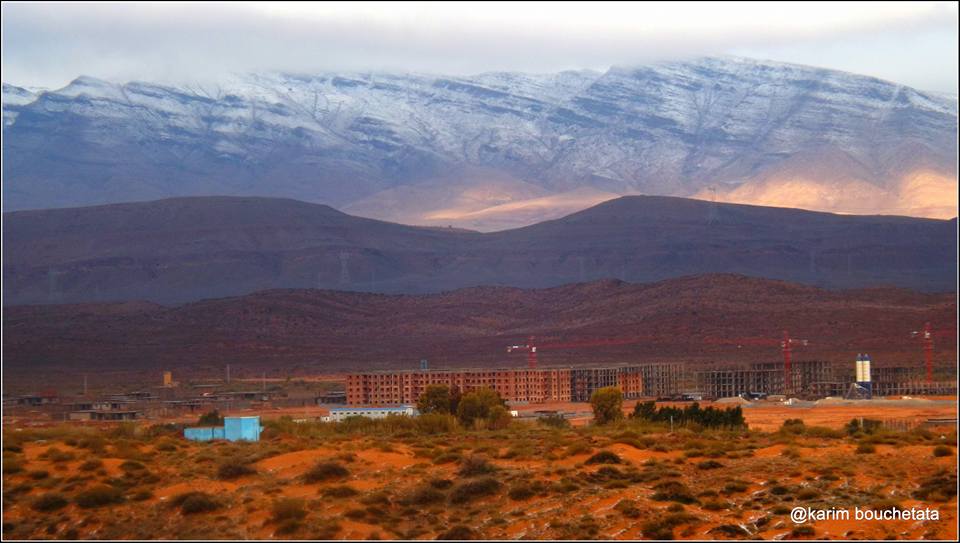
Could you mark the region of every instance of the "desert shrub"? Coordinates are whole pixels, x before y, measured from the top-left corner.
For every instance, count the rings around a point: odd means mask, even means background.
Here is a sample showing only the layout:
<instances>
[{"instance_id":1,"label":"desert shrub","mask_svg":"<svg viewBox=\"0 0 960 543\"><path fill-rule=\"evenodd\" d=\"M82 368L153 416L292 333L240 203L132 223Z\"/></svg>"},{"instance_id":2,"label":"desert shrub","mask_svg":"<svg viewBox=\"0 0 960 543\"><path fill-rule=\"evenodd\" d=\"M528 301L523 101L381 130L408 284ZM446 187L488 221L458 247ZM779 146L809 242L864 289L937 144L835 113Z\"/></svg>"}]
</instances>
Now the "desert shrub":
<instances>
[{"instance_id":1,"label":"desert shrub","mask_svg":"<svg viewBox=\"0 0 960 543\"><path fill-rule=\"evenodd\" d=\"M437 537L438 540L472 540L477 538L476 533L469 527L462 525L457 525L446 531Z\"/></svg>"},{"instance_id":2,"label":"desert shrub","mask_svg":"<svg viewBox=\"0 0 960 543\"><path fill-rule=\"evenodd\" d=\"M399 501L402 505L428 505L444 501L446 497L444 493L431 485L426 485L414 489L402 497Z\"/></svg>"},{"instance_id":3,"label":"desert shrub","mask_svg":"<svg viewBox=\"0 0 960 543\"><path fill-rule=\"evenodd\" d=\"M126 460L119 465L120 469L126 472L137 471L141 471L146 469L145 465L139 462L130 460Z\"/></svg>"},{"instance_id":4,"label":"desert shrub","mask_svg":"<svg viewBox=\"0 0 960 543\"><path fill-rule=\"evenodd\" d=\"M349 476L349 471L339 463L327 461L321 461L304 474L304 480L308 483L316 483L336 479L341 479Z\"/></svg>"},{"instance_id":5,"label":"desert shrub","mask_svg":"<svg viewBox=\"0 0 960 543\"><path fill-rule=\"evenodd\" d=\"M322 490L322 494L326 497L337 498L346 498L354 496L358 494L358 491L351 487L346 485L339 485L326 488Z\"/></svg>"},{"instance_id":6,"label":"desert shrub","mask_svg":"<svg viewBox=\"0 0 960 543\"><path fill-rule=\"evenodd\" d=\"M876 446L870 443L861 443L856 447L855 452L857 454L871 454L876 452Z\"/></svg>"},{"instance_id":7,"label":"desert shrub","mask_svg":"<svg viewBox=\"0 0 960 543\"><path fill-rule=\"evenodd\" d=\"M842 438L845 435L842 431L821 426L811 426L807 427L806 426L805 435L813 438L836 439Z\"/></svg>"},{"instance_id":8,"label":"desert shrub","mask_svg":"<svg viewBox=\"0 0 960 543\"><path fill-rule=\"evenodd\" d=\"M175 451L179 448L177 444L173 439L166 438L161 440L155 445L155 449L164 452L170 452Z\"/></svg>"},{"instance_id":9,"label":"desert shrub","mask_svg":"<svg viewBox=\"0 0 960 543\"><path fill-rule=\"evenodd\" d=\"M626 517L636 519L642 514L635 501L627 499L619 501L613 508L618 511Z\"/></svg>"},{"instance_id":10,"label":"desert shrub","mask_svg":"<svg viewBox=\"0 0 960 543\"><path fill-rule=\"evenodd\" d=\"M900 503L895 500L889 499L880 499L869 506L870 509L875 511L898 510L902 509Z\"/></svg>"},{"instance_id":11,"label":"desert shrub","mask_svg":"<svg viewBox=\"0 0 960 543\"><path fill-rule=\"evenodd\" d=\"M297 519L288 519L279 522L275 533L279 535L289 535L295 533L301 529L303 525L301 521Z\"/></svg>"},{"instance_id":12,"label":"desert shrub","mask_svg":"<svg viewBox=\"0 0 960 543\"><path fill-rule=\"evenodd\" d=\"M687 486L680 482L671 480L659 483L653 487L655 491L651 498L657 501L673 501L686 504L695 503L697 500Z\"/></svg>"},{"instance_id":13,"label":"desert shrub","mask_svg":"<svg viewBox=\"0 0 960 543\"><path fill-rule=\"evenodd\" d=\"M583 454L589 454L593 449L589 444L581 441L579 441L569 445L564 452L564 456L573 456Z\"/></svg>"},{"instance_id":14,"label":"desert shrub","mask_svg":"<svg viewBox=\"0 0 960 543\"><path fill-rule=\"evenodd\" d=\"M77 447L79 448L86 449L94 453L102 453L105 449L106 445L106 441L103 437L96 435L90 435L79 438L77 442Z\"/></svg>"},{"instance_id":15,"label":"desert shrub","mask_svg":"<svg viewBox=\"0 0 960 543\"><path fill-rule=\"evenodd\" d=\"M588 465L597 464L620 464L624 462L617 454L610 451L600 451L587 459L584 463Z\"/></svg>"},{"instance_id":16,"label":"desert shrub","mask_svg":"<svg viewBox=\"0 0 960 543\"><path fill-rule=\"evenodd\" d=\"M723 464L715 460L708 460L697 463L697 468L701 470L706 470L717 469L723 467Z\"/></svg>"},{"instance_id":17,"label":"desert shrub","mask_svg":"<svg viewBox=\"0 0 960 543\"><path fill-rule=\"evenodd\" d=\"M271 510L272 518L273 522L280 522L290 520L301 520L306 517L305 503L303 499L297 498L281 498L273 503Z\"/></svg>"},{"instance_id":18,"label":"desert shrub","mask_svg":"<svg viewBox=\"0 0 960 543\"><path fill-rule=\"evenodd\" d=\"M511 499L519 501L525 500L541 493L545 490L545 485L539 481L531 481L533 482L522 481L514 484L508 491L508 495Z\"/></svg>"},{"instance_id":19,"label":"desert shrub","mask_svg":"<svg viewBox=\"0 0 960 543\"><path fill-rule=\"evenodd\" d=\"M550 527L558 530L558 535L557 539L572 540L582 540L597 539L600 527L596 520L592 516L585 515L574 522L565 522L561 520L556 520L550 523Z\"/></svg>"},{"instance_id":20,"label":"desert shrub","mask_svg":"<svg viewBox=\"0 0 960 543\"><path fill-rule=\"evenodd\" d=\"M220 508L221 504L215 497L205 492L197 491L191 491L174 496L170 501L170 506L179 507L183 514L196 514L215 511Z\"/></svg>"},{"instance_id":21,"label":"desert shrub","mask_svg":"<svg viewBox=\"0 0 960 543\"><path fill-rule=\"evenodd\" d=\"M806 428L804 421L801 419L788 419L783 422L780 431L784 433L797 434L802 434L805 432Z\"/></svg>"},{"instance_id":22,"label":"desert shrub","mask_svg":"<svg viewBox=\"0 0 960 543\"><path fill-rule=\"evenodd\" d=\"M644 536L650 539L657 540L672 540L674 527L684 524L694 522L697 520L695 516L682 512L676 512L646 522L641 525L641 531Z\"/></svg>"},{"instance_id":23,"label":"desert shrub","mask_svg":"<svg viewBox=\"0 0 960 543\"><path fill-rule=\"evenodd\" d=\"M547 416L538 418L537 421L538 423L549 427L556 428L569 428L570 424L568 420L561 415L557 414L552 414Z\"/></svg>"},{"instance_id":24,"label":"desert shrub","mask_svg":"<svg viewBox=\"0 0 960 543\"><path fill-rule=\"evenodd\" d=\"M730 481L724 485L722 492L725 494L731 494L745 492L749 486L748 483L741 481Z\"/></svg>"},{"instance_id":25,"label":"desert shrub","mask_svg":"<svg viewBox=\"0 0 960 543\"><path fill-rule=\"evenodd\" d=\"M416 428L419 433L431 435L451 433L457 430L457 418L447 413L427 413L416 418Z\"/></svg>"},{"instance_id":26,"label":"desert shrub","mask_svg":"<svg viewBox=\"0 0 960 543\"><path fill-rule=\"evenodd\" d=\"M429 480L429 484L435 488L442 490L448 489L453 485L453 481L448 479L438 478L436 479Z\"/></svg>"},{"instance_id":27,"label":"desert shrub","mask_svg":"<svg viewBox=\"0 0 960 543\"><path fill-rule=\"evenodd\" d=\"M360 520L365 519L366 515L366 510L362 509L352 509L345 512L344 515L346 517L353 520Z\"/></svg>"},{"instance_id":28,"label":"desert shrub","mask_svg":"<svg viewBox=\"0 0 960 543\"><path fill-rule=\"evenodd\" d=\"M78 466L81 471L94 471L103 467L103 462L98 459L91 459L85 461Z\"/></svg>"},{"instance_id":29,"label":"desert shrub","mask_svg":"<svg viewBox=\"0 0 960 543\"><path fill-rule=\"evenodd\" d=\"M810 488L803 488L796 493L796 498L800 500L811 500L819 497L820 493L816 489Z\"/></svg>"},{"instance_id":30,"label":"desert shrub","mask_svg":"<svg viewBox=\"0 0 960 543\"><path fill-rule=\"evenodd\" d=\"M797 447L789 446L784 449L781 453L781 455L787 458L793 459L797 459L801 457L801 454Z\"/></svg>"},{"instance_id":31,"label":"desert shrub","mask_svg":"<svg viewBox=\"0 0 960 543\"><path fill-rule=\"evenodd\" d=\"M234 479L248 475L256 474L256 470L251 466L241 460L235 459L230 459L219 465L217 469L217 478L224 480Z\"/></svg>"},{"instance_id":32,"label":"desert shrub","mask_svg":"<svg viewBox=\"0 0 960 543\"><path fill-rule=\"evenodd\" d=\"M76 495L74 499L78 506L84 508L95 508L119 503L123 501L123 496L122 491L112 486L102 485L97 485L81 492Z\"/></svg>"},{"instance_id":33,"label":"desert shrub","mask_svg":"<svg viewBox=\"0 0 960 543\"><path fill-rule=\"evenodd\" d=\"M140 490L131 495L131 499L135 501L143 501L153 498L153 493L148 490Z\"/></svg>"},{"instance_id":34,"label":"desert shrub","mask_svg":"<svg viewBox=\"0 0 960 543\"><path fill-rule=\"evenodd\" d=\"M789 493L789 489L785 486L779 485L775 485L771 487L769 492L774 495L779 495L777 496L785 495Z\"/></svg>"},{"instance_id":35,"label":"desert shrub","mask_svg":"<svg viewBox=\"0 0 960 543\"><path fill-rule=\"evenodd\" d=\"M123 439L114 442L112 445L112 456L120 458L135 460L146 460L150 456L142 451L139 444L129 440Z\"/></svg>"},{"instance_id":36,"label":"desert shrub","mask_svg":"<svg viewBox=\"0 0 960 543\"><path fill-rule=\"evenodd\" d=\"M713 528L708 531L709 534L717 534L725 536L725 538L729 538L742 539L749 538L751 534L741 526L732 524L722 524Z\"/></svg>"},{"instance_id":37,"label":"desert shrub","mask_svg":"<svg viewBox=\"0 0 960 543\"><path fill-rule=\"evenodd\" d=\"M853 435L858 433L869 434L873 434L882 428L882 422L874 419L861 419L853 419L844 427L848 434Z\"/></svg>"},{"instance_id":38,"label":"desert shrub","mask_svg":"<svg viewBox=\"0 0 960 543\"><path fill-rule=\"evenodd\" d=\"M933 457L944 457L953 455L953 450L949 446L943 445L939 445L933 448Z\"/></svg>"},{"instance_id":39,"label":"desert shrub","mask_svg":"<svg viewBox=\"0 0 960 543\"><path fill-rule=\"evenodd\" d=\"M23 469L23 461L18 458L14 458L4 458L2 465L2 473L9 475L20 473Z\"/></svg>"},{"instance_id":40,"label":"desert shrub","mask_svg":"<svg viewBox=\"0 0 960 543\"><path fill-rule=\"evenodd\" d=\"M62 463L74 460L75 456L72 452L63 451L56 447L52 447L38 456L43 459L45 459L53 463Z\"/></svg>"},{"instance_id":41,"label":"desert shrub","mask_svg":"<svg viewBox=\"0 0 960 543\"><path fill-rule=\"evenodd\" d=\"M711 499L704 502L701 507L706 510L713 511L718 511L723 510L729 507L729 504L720 500Z\"/></svg>"},{"instance_id":42,"label":"desert shrub","mask_svg":"<svg viewBox=\"0 0 960 543\"><path fill-rule=\"evenodd\" d=\"M493 464L489 463L487 459L479 455L472 455L465 458L461 461L460 469L458 471L458 475L462 477L471 477L490 474L498 469Z\"/></svg>"},{"instance_id":43,"label":"desert shrub","mask_svg":"<svg viewBox=\"0 0 960 543\"><path fill-rule=\"evenodd\" d=\"M40 496L31 503L31 508L40 512L49 512L61 509L69 503L63 495L56 493L48 493Z\"/></svg>"},{"instance_id":44,"label":"desert shrub","mask_svg":"<svg viewBox=\"0 0 960 543\"><path fill-rule=\"evenodd\" d=\"M360 497L359 502L365 505L381 505L386 506L390 505L390 495L384 491L379 491Z\"/></svg>"},{"instance_id":45,"label":"desert shrub","mask_svg":"<svg viewBox=\"0 0 960 543\"><path fill-rule=\"evenodd\" d=\"M608 465L604 465L594 472L592 473L583 475L586 479L593 482L616 481L624 480L625 474L616 468Z\"/></svg>"},{"instance_id":46,"label":"desert shrub","mask_svg":"<svg viewBox=\"0 0 960 543\"><path fill-rule=\"evenodd\" d=\"M945 471L941 471L936 474L921 481L919 487L912 495L918 499L939 502L946 502L957 495L957 475L949 473Z\"/></svg>"},{"instance_id":47,"label":"desert shrub","mask_svg":"<svg viewBox=\"0 0 960 543\"><path fill-rule=\"evenodd\" d=\"M333 519L325 519L314 525L312 539L317 540L330 540L335 538L335 537L342 529L341 525Z\"/></svg>"},{"instance_id":48,"label":"desert shrub","mask_svg":"<svg viewBox=\"0 0 960 543\"><path fill-rule=\"evenodd\" d=\"M491 477L483 477L481 478L462 482L454 486L451 490L450 497L450 501L455 504L460 504L468 502L477 498L494 494L499 491L501 484L495 479Z\"/></svg>"},{"instance_id":49,"label":"desert shrub","mask_svg":"<svg viewBox=\"0 0 960 543\"><path fill-rule=\"evenodd\" d=\"M433 459L433 463L438 465L443 464L458 462L461 460L461 456L458 454L450 452L446 452L438 455Z\"/></svg>"},{"instance_id":50,"label":"desert shrub","mask_svg":"<svg viewBox=\"0 0 960 543\"><path fill-rule=\"evenodd\" d=\"M594 416L595 424L602 425L623 419L622 405L623 401L622 392L618 387L603 387L593 392L590 401Z\"/></svg>"}]
</instances>

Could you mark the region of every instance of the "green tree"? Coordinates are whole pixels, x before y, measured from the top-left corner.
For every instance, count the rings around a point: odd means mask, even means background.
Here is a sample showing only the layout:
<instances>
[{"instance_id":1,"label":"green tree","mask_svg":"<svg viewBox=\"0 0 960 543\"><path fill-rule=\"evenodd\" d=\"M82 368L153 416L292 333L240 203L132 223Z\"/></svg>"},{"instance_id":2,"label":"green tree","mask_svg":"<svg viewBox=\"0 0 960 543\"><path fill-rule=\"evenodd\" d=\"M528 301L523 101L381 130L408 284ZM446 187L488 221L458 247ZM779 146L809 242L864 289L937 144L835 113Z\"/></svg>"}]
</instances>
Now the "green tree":
<instances>
[{"instance_id":1,"label":"green tree","mask_svg":"<svg viewBox=\"0 0 960 543\"><path fill-rule=\"evenodd\" d=\"M485 387L464 394L461 398L457 410L457 417L464 426L469 427L474 426L474 421L488 418L492 409L498 406L505 407L505 401L492 389Z\"/></svg>"},{"instance_id":2,"label":"green tree","mask_svg":"<svg viewBox=\"0 0 960 543\"><path fill-rule=\"evenodd\" d=\"M428 385L417 401L417 407L421 414L434 413L450 413L451 404L450 389L447 385Z\"/></svg>"},{"instance_id":3,"label":"green tree","mask_svg":"<svg viewBox=\"0 0 960 543\"><path fill-rule=\"evenodd\" d=\"M450 388L450 393L449 413L453 414L455 415L458 411L459 403L462 397L462 393L459 387L454 386Z\"/></svg>"},{"instance_id":4,"label":"green tree","mask_svg":"<svg viewBox=\"0 0 960 543\"><path fill-rule=\"evenodd\" d=\"M657 410L656 406L654 401L647 401L645 402L637 402L634 407L633 417L644 420L654 420Z\"/></svg>"},{"instance_id":5,"label":"green tree","mask_svg":"<svg viewBox=\"0 0 960 543\"><path fill-rule=\"evenodd\" d=\"M218 410L214 410L200 416L198 424L202 426L216 426L224 424L224 419L219 414Z\"/></svg>"},{"instance_id":6,"label":"green tree","mask_svg":"<svg viewBox=\"0 0 960 543\"><path fill-rule=\"evenodd\" d=\"M498 405L491 408L487 417L487 424L489 429L496 430L507 428L511 423L513 418L509 411L504 406Z\"/></svg>"},{"instance_id":7,"label":"green tree","mask_svg":"<svg viewBox=\"0 0 960 543\"><path fill-rule=\"evenodd\" d=\"M619 387L606 387L596 390L591 397L591 403L594 414L594 419L596 423L601 425L622 419L623 415L622 410L622 393Z\"/></svg>"}]
</instances>

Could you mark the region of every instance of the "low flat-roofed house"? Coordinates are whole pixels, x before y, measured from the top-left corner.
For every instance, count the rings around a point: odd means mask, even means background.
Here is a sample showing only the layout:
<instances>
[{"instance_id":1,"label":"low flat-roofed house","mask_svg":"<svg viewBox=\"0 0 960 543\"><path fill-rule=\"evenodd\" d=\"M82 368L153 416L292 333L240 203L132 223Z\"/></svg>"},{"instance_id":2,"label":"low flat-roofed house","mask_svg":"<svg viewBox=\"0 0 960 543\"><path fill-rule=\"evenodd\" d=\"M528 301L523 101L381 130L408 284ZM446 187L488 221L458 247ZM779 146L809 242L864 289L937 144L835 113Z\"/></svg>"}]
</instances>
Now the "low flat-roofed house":
<instances>
[{"instance_id":1,"label":"low flat-roofed house","mask_svg":"<svg viewBox=\"0 0 960 543\"><path fill-rule=\"evenodd\" d=\"M139 417L139 412L127 410L102 410L95 409L91 410L71 411L68 416L70 420L74 420L81 421L85 420L94 421L112 421L135 420Z\"/></svg>"},{"instance_id":2,"label":"low flat-roofed house","mask_svg":"<svg viewBox=\"0 0 960 543\"><path fill-rule=\"evenodd\" d=\"M59 398L56 392L50 391L47 391L36 394L28 395L24 395L17 398L17 405L36 406L55 403L59 403Z\"/></svg>"},{"instance_id":3,"label":"low flat-roofed house","mask_svg":"<svg viewBox=\"0 0 960 543\"><path fill-rule=\"evenodd\" d=\"M342 392L327 392L320 395L316 398L316 402L318 405L333 404L346 404L347 400L346 391Z\"/></svg>"},{"instance_id":4,"label":"low flat-roofed house","mask_svg":"<svg viewBox=\"0 0 960 543\"><path fill-rule=\"evenodd\" d=\"M418 415L419 413L415 407L410 405L399 405L401 406L381 407L353 407L331 408L329 417L331 421L339 422L349 417L357 416L376 419L385 418L392 415L399 416L408 416L413 417Z\"/></svg>"}]
</instances>

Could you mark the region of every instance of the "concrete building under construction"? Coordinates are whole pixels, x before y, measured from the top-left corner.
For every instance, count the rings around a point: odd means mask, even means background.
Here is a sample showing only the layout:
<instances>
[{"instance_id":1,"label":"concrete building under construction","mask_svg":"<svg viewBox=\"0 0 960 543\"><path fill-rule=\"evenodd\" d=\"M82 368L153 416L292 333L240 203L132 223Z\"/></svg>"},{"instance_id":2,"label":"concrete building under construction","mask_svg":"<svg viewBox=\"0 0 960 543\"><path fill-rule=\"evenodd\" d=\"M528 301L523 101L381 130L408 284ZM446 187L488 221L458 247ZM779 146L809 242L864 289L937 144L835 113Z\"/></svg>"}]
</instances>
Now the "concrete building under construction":
<instances>
[{"instance_id":1,"label":"concrete building under construction","mask_svg":"<svg viewBox=\"0 0 960 543\"><path fill-rule=\"evenodd\" d=\"M793 395L805 397L822 397L842 394L851 381L853 376L846 376L840 367L825 361L793 361L788 385L783 362L763 362L739 365L714 365L693 372L697 390L706 398L734 397L743 394L757 393L767 395Z\"/></svg>"},{"instance_id":2,"label":"concrete building under construction","mask_svg":"<svg viewBox=\"0 0 960 543\"><path fill-rule=\"evenodd\" d=\"M531 403L587 401L594 390L607 386L619 386L627 398L637 398L644 394L643 371L640 366L625 366L583 367L494 368L388 371L360 373L348 375L346 387L346 402L351 405L415 404L421 393L430 385L445 385L465 392L483 387L493 388L504 400L517 403Z\"/></svg>"}]
</instances>

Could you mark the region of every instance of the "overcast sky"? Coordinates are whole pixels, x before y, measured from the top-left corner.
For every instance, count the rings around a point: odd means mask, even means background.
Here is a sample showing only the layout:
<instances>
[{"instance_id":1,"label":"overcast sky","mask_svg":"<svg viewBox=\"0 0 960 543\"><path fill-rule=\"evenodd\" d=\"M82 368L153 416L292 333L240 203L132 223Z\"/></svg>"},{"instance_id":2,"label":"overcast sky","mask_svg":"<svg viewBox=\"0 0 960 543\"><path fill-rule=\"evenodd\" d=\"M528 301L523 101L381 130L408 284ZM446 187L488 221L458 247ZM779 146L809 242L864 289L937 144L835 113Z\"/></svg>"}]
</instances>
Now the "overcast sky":
<instances>
[{"instance_id":1,"label":"overcast sky","mask_svg":"<svg viewBox=\"0 0 960 543\"><path fill-rule=\"evenodd\" d=\"M276 70L301 72L382 70L458 74L503 70L543 72L585 68L603 70L612 65L628 65L708 54L731 54L827 67L875 76L926 90L956 93L958 76L958 12L956 3L725 3L453 4L404 3L240 4L34 4L5 2L2 6L2 81L25 86L61 87L80 74L116 81L141 80L170 82L211 81L229 72Z\"/></svg>"}]
</instances>

